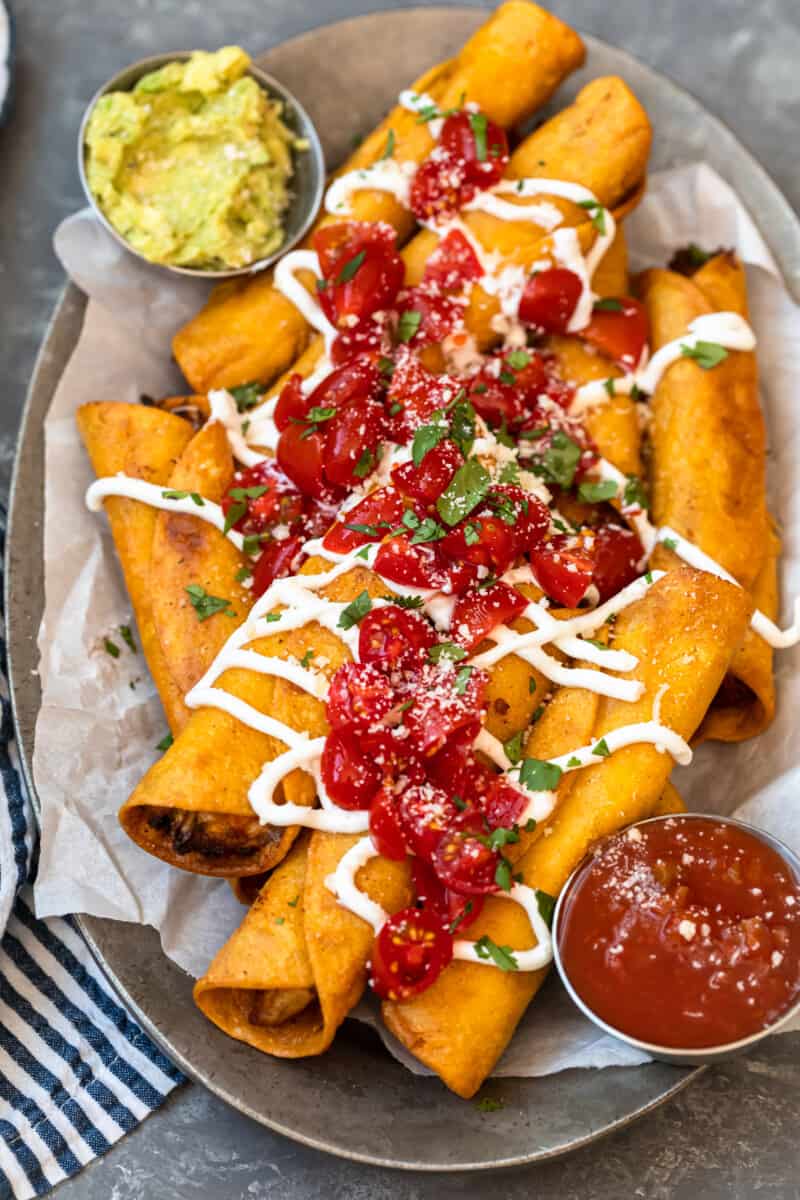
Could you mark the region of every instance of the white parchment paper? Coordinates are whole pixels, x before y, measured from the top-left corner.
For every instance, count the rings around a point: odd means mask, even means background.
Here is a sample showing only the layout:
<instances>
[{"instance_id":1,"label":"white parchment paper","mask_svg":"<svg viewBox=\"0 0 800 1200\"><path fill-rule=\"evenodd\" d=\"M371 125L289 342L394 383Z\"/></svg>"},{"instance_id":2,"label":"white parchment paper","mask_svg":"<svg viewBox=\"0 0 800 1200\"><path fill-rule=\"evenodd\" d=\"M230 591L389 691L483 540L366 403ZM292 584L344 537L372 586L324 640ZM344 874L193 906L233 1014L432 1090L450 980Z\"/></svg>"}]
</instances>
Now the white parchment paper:
<instances>
[{"instance_id":1,"label":"white parchment paper","mask_svg":"<svg viewBox=\"0 0 800 1200\"><path fill-rule=\"evenodd\" d=\"M39 638L42 705L37 724L34 773L42 810L42 848L35 898L39 916L78 912L155 926L167 956L198 977L244 914L225 883L173 870L139 850L121 831L115 814L156 755L155 746L167 729L141 654L133 655L115 631L132 616L105 519L84 509L83 494L93 476L75 427L74 412L82 402L101 399L135 403L142 394L162 395L182 388L170 354L170 336L201 305L207 285L154 270L125 253L86 212L65 220L55 235L55 249L69 275L90 297L82 333L56 392L46 423L45 524L45 611ZM786 292L775 264L754 223L729 186L706 165L700 164L653 175L644 201L626 224L634 269L666 263L676 249L692 241L709 248L734 246L746 264L769 434L771 504L782 520L784 620L789 618L789 598L800 590L800 491L794 483L800 449L794 398L800 394L800 311ZM800 852L800 745L793 729L800 702L800 648L777 655L778 717L764 736L740 746L703 745L689 770L677 768L673 779L691 808L738 814L777 835ZM645 1057L604 1036L580 1016L553 978L526 1016L496 1075L540 1075L575 1066L633 1065ZM387 1046L414 1071L422 1068L386 1035ZM107 634L122 648L117 660L102 649ZM356 1015L374 1023L374 1008L365 1000Z\"/></svg>"}]
</instances>

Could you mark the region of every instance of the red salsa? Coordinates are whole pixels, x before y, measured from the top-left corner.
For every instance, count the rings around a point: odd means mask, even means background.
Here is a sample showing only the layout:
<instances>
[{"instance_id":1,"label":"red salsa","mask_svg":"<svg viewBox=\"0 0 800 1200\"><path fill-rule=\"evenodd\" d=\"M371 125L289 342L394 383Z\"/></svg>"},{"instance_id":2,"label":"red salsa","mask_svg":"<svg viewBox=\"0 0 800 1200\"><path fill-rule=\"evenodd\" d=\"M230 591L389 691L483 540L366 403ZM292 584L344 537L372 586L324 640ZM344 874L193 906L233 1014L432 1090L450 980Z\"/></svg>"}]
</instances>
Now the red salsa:
<instances>
[{"instance_id":1,"label":"red salsa","mask_svg":"<svg viewBox=\"0 0 800 1200\"><path fill-rule=\"evenodd\" d=\"M800 882L776 851L745 829L712 819L679 816L634 827L603 842L566 897L559 928L559 950L564 970L578 995L599 1018L630 1037L665 1047L698 1048L729 1044L769 1026L791 1006L800 992Z\"/></svg>"}]
</instances>

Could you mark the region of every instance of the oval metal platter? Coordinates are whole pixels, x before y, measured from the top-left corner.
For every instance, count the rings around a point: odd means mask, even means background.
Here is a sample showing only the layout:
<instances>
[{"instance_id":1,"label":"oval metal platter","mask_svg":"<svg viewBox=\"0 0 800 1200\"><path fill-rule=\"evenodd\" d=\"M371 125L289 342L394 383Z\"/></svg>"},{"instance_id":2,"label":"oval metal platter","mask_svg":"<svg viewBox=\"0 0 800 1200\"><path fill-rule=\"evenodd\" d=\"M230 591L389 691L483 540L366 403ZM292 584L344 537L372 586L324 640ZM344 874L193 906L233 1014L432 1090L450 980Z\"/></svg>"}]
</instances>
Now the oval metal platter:
<instances>
[{"instance_id":1,"label":"oval metal platter","mask_svg":"<svg viewBox=\"0 0 800 1200\"><path fill-rule=\"evenodd\" d=\"M503 1097L503 1111L487 1114L449 1093L437 1079L414 1076L392 1059L368 1029L348 1021L325 1057L291 1062L268 1058L222 1034L202 1017L190 998L192 981L163 955L154 929L83 917L81 927L113 983L145 1027L182 1069L242 1112L290 1138L330 1153L378 1165L429 1171L479 1170L536 1162L572 1150L639 1117L680 1090L697 1072L661 1064L601 1071L568 1071L548 1078L490 1080L482 1094ZM472 8L426 8L373 14L315 30L270 50L258 62L295 91L318 126L330 165L343 160L355 138L376 124L402 86L432 63L452 54L486 15ZM36 642L43 599L42 535L43 421L57 383L79 335L84 307L83 295L70 284L58 304L40 354L27 401L17 455L10 519L7 604L13 697L24 770L33 789L30 767L39 697ZM559 107L588 79L608 72L623 75L647 107L656 131L654 168L705 159L732 181L763 229L794 293L800 295L800 225L776 186L730 132L686 92L617 49L588 37L588 65L559 92Z\"/></svg>"}]
</instances>

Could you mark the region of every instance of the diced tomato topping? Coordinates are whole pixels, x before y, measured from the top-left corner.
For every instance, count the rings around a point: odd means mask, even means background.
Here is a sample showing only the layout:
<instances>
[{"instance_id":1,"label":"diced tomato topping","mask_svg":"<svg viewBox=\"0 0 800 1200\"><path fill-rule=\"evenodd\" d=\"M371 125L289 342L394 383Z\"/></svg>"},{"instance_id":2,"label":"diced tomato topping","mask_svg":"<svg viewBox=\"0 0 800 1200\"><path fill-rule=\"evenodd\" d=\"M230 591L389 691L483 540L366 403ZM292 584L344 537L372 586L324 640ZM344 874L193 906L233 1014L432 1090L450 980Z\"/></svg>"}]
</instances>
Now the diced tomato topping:
<instances>
[{"instance_id":1,"label":"diced tomato topping","mask_svg":"<svg viewBox=\"0 0 800 1200\"><path fill-rule=\"evenodd\" d=\"M406 610L396 605L386 605L369 612L359 624L359 658L362 663L370 663L388 673L422 662L424 656L436 640L432 627L425 619L412 611Z\"/></svg>"},{"instance_id":2,"label":"diced tomato topping","mask_svg":"<svg viewBox=\"0 0 800 1200\"><path fill-rule=\"evenodd\" d=\"M444 887L430 865L418 856L414 856L411 861L412 877L417 901L422 903L426 911L433 911L451 932L459 935L475 922L483 908L484 900L482 896L467 897L454 892Z\"/></svg>"},{"instance_id":3,"label":"diced tomato topping","mask_svg":"<svg viewBox=\"0 0 800 1200\"><path fill-rule=\"evenodd\" d=\"M425 285L402 292L396 304L396 311L398 315L398 330L403 330L403 314L410 313L419 314L419 319L414 315L416 330L410 338L406 336L403 340L414 349L440 342L463 323L464 305L447 295L437 294Z\"/></svg>"},{"instance_id":4,"label":"diced tomato topping","mask_svg":"<svg viewBox=\"0 0 800 1200\"><path fill-rule=\"evenodd\" d=\"M591 551L594 567L593 581L599 592L601 602L607 600L640 575L644 551L639 538L633 530L617 525L607 524L591 532L593 543Z\"/></svg>"},{"instance_id":5,"label":"diced tomato topping","mask_svg":"<svg viewBox=\"0 0 800 1200\"><path fill-rule=\"evenodd\" d=\"M406 856L406 835L399 818L396 794L391 786L385 785L376 795L370 808L369 827L371 837L376 850L383 857L396 861L402 861Z\"/></svg>"},{"instance_id":6,"label":"diced tomato topping","mask_svg":"<svg viewBox=\"0 0 800 1200\"><path fill-rule=\"evenodd\" d=\"M388 1000L399 1001L407 999L430 986L452 959L453 947L453 936L446 930L437 914L407 907L388 919L377 936L373 947L371 985L378 995Z\"/></svg>"},{"instance_id":7,"label":"diced tomato topping","mask_svg":"<svg viewBox=\"0 0 800 1200\"><path fill-rule=\"evenodd\" d=\"M263 548L254 568L252 582L252 591L255 597L261 596L275 579L285 577L294 573L300 566L305 556L302 553L303 539L299 534L280 540L270 540Z\"/></svg>"},{"instance_id":8,"label":"diced tomato topping","mask_svg":"<svg viewBox=\"0 0 800 1200\"><path fill-rule=\"evenodd\" d=\"M481 798L481 806L490 829L501 827L509 828L518 823L529 802L528 797L503 776L492 773L493 778L488 783Z\"/></svg>"},{"instance_id":9,"label":"diced tomato topping","mask_svg":"<svg viewBox=\"0 0 800 1200\"><path fill-rule=\"evenodd\" d=\"M482 815L469 809L460 814L450 825L437 844L432 857L432 865L440 881L448 888L462 895L486 895L498 890L495 875L500 859L499 854L485 845L486 827Z\"/></svg>"},{"instance_id":10,"label":"diced tomato topping","mask_svg":"<svg viewBox=\"0 0 800 1200\"><path fill-rule=\"evenodd\" d=\"M472 650L498 625L507 623L523 612L529 601L515 588L499 581L487 589L470 591L458 599L453 612L451 627L453 639L468 650Z\"/></svg>"},{"instance_id":11,"label":"diced tomato topping","mask_svg":"<svg viewBox=\"0 0 800 1200\"><path fill-rule=\"evenodd\" d=\"M491 489L484 503L450 530L438 544L444 553L457 561L488 567L499 574L503 573L525 549L541 540L549 526L549 517L542 503L514 485L500 485Z\"/></svg>"},{"instance_id":12,"label":"diced tomato topping","mask_svg":"<svg viewBox=\"0 0 800 1200\"><path fill-rule=\"evenodd\" d=\"M451 439L444 439L424 455L418 467L411 461L394 468L391 480L402 494L426 505L433 504L446 488L456 471L464 462L463 454Z\"/></svg>"},{"instance_id":13,"label":"diced tomato topping","mask_svg":"<svg viewBox=\"0 0 800 1200\"><path fill-rule=\"evenodd\" d=\"M439 590L447 594L462 594L477 577L477 568L469 562L451 562L439 548L439 543L425 543L413 544L408 535L398 535L381 545L375 560L374 568L383 578L406 586Z\"/></svg>"},{"instance_id":14,"label":"diced tomato topping","mask_svg":"<svg viewBox=\"0 0 800 1200\"><path fill-rule=\"evenodd\" d=\"M440 151L438 146L428 159L420 164L411 183L409 207L420 222L435 221L457 211L472 198L476 190L475 186L467 181L463 164L456 163Z\"/></svg>"},{"instance_id":15,"label":"diced tomato topping","mask_svg":"<svg viewBox=\"0 0 800 1200\"><path fill-rule=\"evenodd\" d=\"M305 494L319 500L323 500L331 496L330 489L326 483L324 472L325 444L325 435L319 428L309 423L302 422L289 424L282 432L278 441L276 454L278 462L285 473L297 486Z\"/></svg>"},{"instance_id":16,"label":"diced tomato topping","mask_svg":"<svg viewBox=\"0 0 800 1200\"><path fill-rule=\"evenodd\" d=\"M428 783L419 786L409 787L402 791L396 799L400 823L404 831L408 845L414 853L429 862L440 839L458 815L458 808L446 792Z\"/></svg>"},{"instance_id":17,"label":"diced tomato topping","mask_svg":"<svg viewBox=\"0 0 800 1200\"><path fill-rule=\"evenodd\" d=\"M460 291L466 284L480 279L483 274L482 265L474 249L462 232L455 229L442 238L426 263L423 275L423 282L437 286L444 291Z\"/></svg>"},{"instance_id":18,"label":"diced tomato topping","mask_svg":"<svg viewBox=\"0 0 800 1200\"><path fill-rule=\"evenodd\" d=\"M302 391L302 377L294 372L283 387L278 398L274 414L274 421L277 429L282 432L294 420L303 419L309 406L309 400Z\"/></svg>"},{"instance_id":19,"label":"diced tomato topping","mask_svg":"<svg viewBox=\"0 0 800 1200\"><path fill-rule=\"evenodd\" d=\"M233 507L245 505L245 510L233 524L233 528L245 534L258 534L266 532L276 524L290 525L301 517L304 511L304 496L273 460L266 460L249 468L236 472L229 492L223 497L221 507L227 517Z\"/></svg>"},{"instance_id":20,"label":"diced tomato topping","mask_svg":"<svg viewBox=\"0 0 800 1200\"><path fill-rule=\"evenodd\" d=\"M391 307L403 282L404 267L396 248L396 237L390 226L379 223L350 221L323 227L312 236L312 243L318 255L325 285L318 293L320 303L329 320L339 328L347 328L375 312Z\"/></svg>"},{"instance_id":21,"label":"diced tomato topping","mask_svg":"<svg viewBox=\"0 0 800 1200\"><path fill-rule=\"evenodd\" d=\"M463 800L468 800L467 791L469 786L467 779L476 762L474 754L474 742L480 731L480 720L478 719L463 725L450 736L440 750L426 760L426 771L431 781Z\"/></svg>"},{"instance_id":22,"label":"diced tomato topping","mask_svg":"<svg viewBox=\"0 0 800 1200\"><path fill-rule=\"evenodd\" d=\"M451 665L445 670L440 666L429 665L421 670L415 682L413 704L404 714L404 724L409 731L409 735L421 756L427 757L439 751L453 734L463 726L472 725L483 709L488 678L484 671L472 668L468 678L456 688L457 670Z\"/></svg>"},{"instance_id":23,"label":"diced tomato topping","mask_svg":"<svg viewBox=\"0 0 800 1200\"><path fill-rule=\"evenodd\" d=\"M579 336L629 372L638 366L649 339L649 324L645 307L641 302L630 297L622 297L615 301L619 308L613 309L595 307L589 324L579 331Z\"/></svg>"},{"instance_id":24,"label":"diced tomato topping","mask_svg":"<svg viewBox=\"0 0 800 1200\"><path fill-rule=\"evenodd\" d=\"M548 394L550 383L542 356L532 351L526 351L527 360L522 367L515 368L503 357L491 359L473 379L469 386L469 398L476 410L490 426L497 427L506 424L509 429L516 429L522 421L536 410L538 398L543 394Z\"/></svg>"},{"instance_id":25,"label":"diced tomato topping","mask_svg":"<svg viewBox=\"0 0 800 1200\"><path fill-rule=\"evenodd\" d=\"M384 429L384 408L374 399L355 399L340 407L327 425L325 460L324 468L326 479L332 484L352 488L373 471L377 463L377 453Z\"/></svg>"},{"instance_id":26,"label":"diced tomato topping","mask_svg":"<svg viewBox=\"0 0 800 1200\"><path fill-rule=\"evenodd\" d=\"M383 487L372 492L352 508L341 514L325 535L323 543L326 550L343 554L356 547L380 540L392 529L396 527L402 518L404 507L401 495L393 487ZM356 530L351 526L363 526Z\"/></svg>"},{"instance_id":27,"label":"diced tomato topping","mask_svg":"<svg viewBox=\"0 0 800 1200\"><path fill-rule=\"evenodd\" d=\"M524 323L550 333L565 333L582 293L582 282L577 274L566 268L555 267L537 272L528 280L521 298L518 311L519 319Z\"/></svg>"},{"instance_id":28,"label":"diced tomato topping","mask_svg":"<svg viewBox=\"0 0 800 1200\"><path fill-rule=\"evenodd\" d=\"M487 118L485 114L462 111L449 116L445 121L439 139L439 145L450 160L463 165L465 180L479 188L488 188L500 181L509 161L509 150L507 137L502 128Z\"/></svg>"},{"instance_id":29,"label":"diced tomato topping","mask_svg":"<svg viewBox=\"0 0 800 1200\"><path fill-rule=\"evenodd\" d=\"M428 371L412 353L403 348L398 353L396 366L388 392L388 411L390 419L389 436L398 444L406 443L418 427L428 421L434 412L444 409L454 398L462 386L459 380L449 375L435 375Z\"/></svg>"},{"instance_id":30,"label":"diced tomato topping","mask_svg":"<svg viewBox=\"0 0 800 1200\"><path fill-rule=\"evenodd\" d=\"M539 584L548 597L560 605L571 608L577 607L592 582L594 570L592 558L580 548L568 549L568 539L563 535L558 535L542 546L532 549L530 553L532 568Z\"/></svg>"},{"instance_id":31,"label":"diced tomato topping","mask_svg":"<svg viewBox=\"0 0 800 1200\"><path fill-rule=\"evenodd\" d=\"M394 691L385 674L369 663L363 662L347 662L337 669L331 680L326 707L328 721L333 729L361 732L382 721L397 703Z\"/></svg>"},{"instance_id":32,"label":"diced tomato topping","mask_svg":"<svg viewBox=\"0 0 800 1200\"><path fill-rule=\"evenodd\" d=\"M362 753L354 735L334 730L327 736L321 759L322 778L329 797L340 807L350 810L368 809L375 794L382 782L380 770L373 760Z\"/></svg>"},{"instance_id":33,"label":"diced tomato topping","mask_svg":"<svg viewBox=\"0 0 800 1200\"><path fill-rule=\"evenodd\" d=\"M362 356L373 358L382 354L387 354L391 347L385 318L380 320L376 315L371 315L354 326L342 329L332 343L330 354L331 360L335 366L342 365L354 358Z\"/></svg>"}]
</instances>

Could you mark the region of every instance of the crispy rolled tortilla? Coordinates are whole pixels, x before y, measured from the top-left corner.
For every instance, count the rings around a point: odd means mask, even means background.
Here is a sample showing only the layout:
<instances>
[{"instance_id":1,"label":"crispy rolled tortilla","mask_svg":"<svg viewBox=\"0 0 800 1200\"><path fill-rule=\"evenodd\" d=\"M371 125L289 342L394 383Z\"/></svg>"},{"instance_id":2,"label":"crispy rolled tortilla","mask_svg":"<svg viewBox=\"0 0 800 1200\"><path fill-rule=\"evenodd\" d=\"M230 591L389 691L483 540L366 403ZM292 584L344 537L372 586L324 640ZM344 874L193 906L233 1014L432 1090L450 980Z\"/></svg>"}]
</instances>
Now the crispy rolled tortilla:
<instances>
[{"instance_id":1,"label":"crispy rolled tortilla","mask_svg":"<svg viewBox=\"0 0 800 1200\"><path fill-rule=\"evenodd\" d=\"M452 60L430 70L412 86L444 109L460 105L465 98L475 102L491 119L507 129L519 123L547 101L563 79L583 62L585 51L580 37L555 17L526 0L513 0L501 5ZM309 328L296 308L273 287L271 273L264 273L244 283L224 284L215 291L205 308L176 334L173 344L174 355L192 388L199 393L256 380L269 383L301 353L308 340ZM371 165L384 155L390 129L394 135L394 155L398 161L422 162L434 145L427 127L415 114L398 105L342 166L341 173ZM387 192L365 190L356 194L354 209L357 219L390 223L403 242L413 230L413 217ZM323 214L316 227L332 220Z\"/></svg>"},{"instance_id":2,"label":"crispy rolled tortilla","mask_svg":"<svg viewBox=\"0 0 800 1200\"><path fill-rule=\"evenodd\" d=\"M121 472L166 487L177 462L194 434L191 425L182 418L152 407L114 402L99 402L81 406L76 417L79 431L97 476L107 476ZM175 734L186 724L189 714L183 703L183 691L175 681L163 654L152 610L153 590L150 573L150 553L156 521L156 510L144 503L121 497L108 497L104 504L136 620L143 652L163 705L170 729Z\"/></svg>"},{"instance_id":3,"label":"crispy rolled tortilla","mask_svg":"<svg viewBox=\"0 0 800 1200\"><path fill-rule=\"evenodd\" d=\"M717 690L746 629L752 607L746 592L706 574L681 566L656 584L642 600L622 613L617 621L614 645L634 653L640 660L634 674L646 684L643 697L634 704L599 698L591 739L599 739L619 726L650 719L656 695L666 685L661 701L661 720L686 738L692 738ZM383 1004L383 1016L388 1028L415 1056L432 1069L460 1096L471 1097L494 1067L547 972L515 973L458 961L451 964L427 991L405 1002ZM563 777L556 812L517 865L527 884L556 895L593 842L654 811L672 768L672 758L645 744L621 749L597 765ZM531 944L531 928L522 908L507 900L489 897L469 936L489 935L499 945L520 949Z\"/></svg>"},{"instance_id":4,"label":"crispy rolled tortilla","mask_svg":"<svg viewBox=\"0 0 800 1200\"><path fill-rule=\"evenodd\" d=\"M245 620L253 602L252 593L237 580L237 573L246 563L244 555L216 528L198 517L161 510L156 516L151 553L151 571L154 582L151 601L153 618L166 664L182 695L189 691L203 675L235 627ZM232 483L235 469L224 426L214 422L201 429L186 447L168 482L171 490L193 492L219 505ZM202 586L208 594L230 600L228 612L220 612L200 623L185 588L194 585Z\"/></svg>"},{"instance_id":5,"label":"crispy rolled tortilla","mask_svg":"<svg viewBox=\"0 0 800 1200\"><path fill-rule=\"evenodd\" d=\"M765 505L765 429L759 401L755 353L730 351L725 361L707 371L686 357L669 367L651 400L651 469L652 513L655 524L671 526L731 573L773 619L777 608L776 566L779 547ZM719 253L689 278L666 269L644 272L638 285L649 314L653 351L684 333L690 320L713 311L734 311L747 318L746 280L742 266L733 254ZM753 736L768 725L775 711L772 648L748 629L717 702L711 707L698 736L735 742ZM660 544L653 555L654 566L672 566L678 560Z\"/></svg>"}]
</instances>

